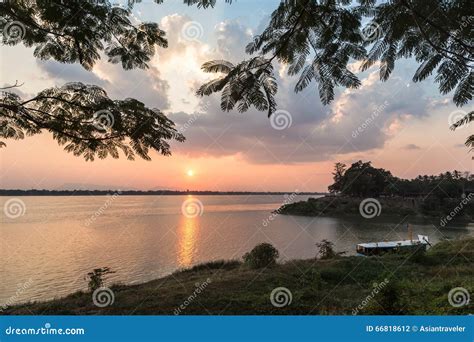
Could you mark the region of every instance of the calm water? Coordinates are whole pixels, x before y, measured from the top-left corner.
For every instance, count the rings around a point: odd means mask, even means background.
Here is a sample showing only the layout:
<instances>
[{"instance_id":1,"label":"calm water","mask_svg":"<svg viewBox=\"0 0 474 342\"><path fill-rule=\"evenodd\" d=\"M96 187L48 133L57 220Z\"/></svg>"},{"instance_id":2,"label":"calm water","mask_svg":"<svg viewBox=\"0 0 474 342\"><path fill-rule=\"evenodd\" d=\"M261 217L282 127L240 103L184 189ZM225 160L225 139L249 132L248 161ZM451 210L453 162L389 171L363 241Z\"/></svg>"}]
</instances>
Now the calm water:
<instances>
[{"instance_id":1,"label":"calm water","mask_svg":"<svg viewBox=\"0 0 474 342\"><path fill-rule=\"evenodd\" d=\"M270 242L280 250L281 259L310 258L316 254L315 243L326 238L336 243L337 250L345 250L352 254L356 243L387 239L406 239L406 227L400 222L381 222L375 220L272 216L271 212L289 197L268 195L264 196L199 196L204 208L201 216L187 217L182 213L182 202L196 197L183 196L51 197L20 197L26 208L24 215L17 218L8 218L3 211L0 233L0 304L33 300L44 300L62 296L86 287L85 275L94 268L108 266L117 272L110 277L111 282L130 283L139 283L169 274L175 270L209 260L239 258L260 242ZM465 235L474 235L474 225L438 229L429 222L412 224L414 233L428 235L433 243L444 237L454 238ZM10 197L0 197L0 203L3 207ZM189 216L193 214L194 207L186 210ZM307 199L300 196L294 200Z\"/></svg>"}]
</instances>

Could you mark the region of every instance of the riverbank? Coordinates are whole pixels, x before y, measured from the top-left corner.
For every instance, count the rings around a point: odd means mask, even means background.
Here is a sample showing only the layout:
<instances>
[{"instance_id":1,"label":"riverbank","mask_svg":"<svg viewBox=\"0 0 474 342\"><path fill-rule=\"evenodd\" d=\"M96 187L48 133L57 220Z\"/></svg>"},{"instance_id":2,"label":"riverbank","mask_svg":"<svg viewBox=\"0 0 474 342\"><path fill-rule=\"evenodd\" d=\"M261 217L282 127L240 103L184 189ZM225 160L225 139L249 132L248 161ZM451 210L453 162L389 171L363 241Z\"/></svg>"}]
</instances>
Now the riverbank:
<instances>
[{"instance_id":1,"label":"riverbank","mask_svg":"<svg viewBox=\"0 0 474 342\"><path fill-rule=\"evenodd\" d=\"M94 305L91 292L77 292L66 297L46 302L32 303L6 308L1 314L26 315L122 315L129 314L154 315L193 314L202 315L305 314L322 315L383 314L438 315L461 315L472 313L473 303L457 307L450 304L448 294L452 289L462 288L472 294L474 290L474 280L472 276L472 267L474 260L474 237L465 239L440 242L425 253L412 255L394 254L377 257L338 257L326 260L296 260L260 269L252 269L238 261L212 262L177 272L169 276L139 285L116 285L109 287L114 299L112 304L102 308ZM275 306L271 299L272 290L284 295L273 297ZM278 308L282 302L288 304Z\"/></svg>"},{"instance_id":2,"label":"riverbank","mask_svg":"<svg viewBox=\"0 0 474 342\"><path fill-rule=\"evenodd\" d=\"M361 216L366 218L398 216L399 217L412 217L433 219L436 226L442 225L442 220L447 221L447 216L452 216L452 219L461 221L470 222L474 222L474 194L470 194L468 197L456 199L452 198L440 199L426 198L381 197L376 199L368 198L369 199L345 196L328 196L317 198L310 198L306 201L301 201L283 205L274 212L284 215L315 216L328 216L339 217L347 215Z\"/></svg>"}]
</instances>

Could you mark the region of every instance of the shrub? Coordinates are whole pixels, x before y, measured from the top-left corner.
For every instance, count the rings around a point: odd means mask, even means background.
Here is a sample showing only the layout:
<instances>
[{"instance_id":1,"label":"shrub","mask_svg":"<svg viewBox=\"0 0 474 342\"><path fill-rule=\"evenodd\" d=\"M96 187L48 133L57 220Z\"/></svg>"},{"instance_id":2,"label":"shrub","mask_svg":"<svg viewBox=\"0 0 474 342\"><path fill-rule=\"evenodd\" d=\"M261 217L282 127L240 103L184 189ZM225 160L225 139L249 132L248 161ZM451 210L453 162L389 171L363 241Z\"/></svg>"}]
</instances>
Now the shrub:
<instances>
[{"instance_id":1,"label":"shrub","mask_svg":"<svg viewBox=\"0 0 474 342\"><path fill-rule=\"evenodd\" d=\"M103 286L104 281L103 277L108 274L115 273L115 271L111 271L109 267L105 267L103 268L99 268L95 269L87 274L88 278L89 278L88 287L91 292Z\"/></svg>"},{"instance_id":2,"label":"shrub","mask_svg":"<svg viewBox=\"0 0 474 342\"><path fill-rule=\"evenodd\" d=\"M405 307L402 302L403 294L402 294L400 285L398 283L391 281L385 286L375 298L375 300L365 309L365 314L386 315L404 315L407 313Z\"/></svg>"},{"instance_id":3,"label":"shrub","mask_svg":"<svg viewBox=\"0 0 474 342\"><path fill-rule=\"evenodd\" d=\"M346 253L344 252L340 252L338 253L334 251L334 243L325 239L324 239L320 242L315 244L318 248L319 249L318 254L319 259L331 259L335 257Z\"/></svg>"},{"instance_id":4,"label":"shrub","mask_svg":"<svg viewBox=\"0 0 474 342\"><path fill-rule=\"evenodd\" d=\"M278 250L269 243L262 243L253 248L251 252L245 254L243 257L245 264L255 269L257 268L261 268L274 265L276 261L279 256Z\"/></svg>"}]
</instances>

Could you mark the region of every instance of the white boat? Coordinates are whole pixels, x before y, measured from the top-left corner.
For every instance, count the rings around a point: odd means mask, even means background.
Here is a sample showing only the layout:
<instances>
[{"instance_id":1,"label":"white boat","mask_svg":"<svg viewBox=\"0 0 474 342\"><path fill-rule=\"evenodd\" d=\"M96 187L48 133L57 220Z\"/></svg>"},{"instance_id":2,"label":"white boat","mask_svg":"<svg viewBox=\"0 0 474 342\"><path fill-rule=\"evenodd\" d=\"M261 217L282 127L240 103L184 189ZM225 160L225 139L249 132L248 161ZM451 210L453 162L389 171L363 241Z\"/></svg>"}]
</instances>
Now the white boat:
<instances>
[{"instance_id":1,"label":"white boat","mask_svg":"<svg viewBox=\"0 0 474 342\"><path fill-rule=\"evenodd\" d=\"M422 235L417 235L418 239L416 240L410 237L408 240L390 241L376 242L372 242L357 244L356 249L358 255L366 256L371 255L378 255L383 254L389 252L397 252L406 250L422 248L422 249L426 249L427 245L431 245L429 242L428 236Z\"/></svg>"}]
</instances>

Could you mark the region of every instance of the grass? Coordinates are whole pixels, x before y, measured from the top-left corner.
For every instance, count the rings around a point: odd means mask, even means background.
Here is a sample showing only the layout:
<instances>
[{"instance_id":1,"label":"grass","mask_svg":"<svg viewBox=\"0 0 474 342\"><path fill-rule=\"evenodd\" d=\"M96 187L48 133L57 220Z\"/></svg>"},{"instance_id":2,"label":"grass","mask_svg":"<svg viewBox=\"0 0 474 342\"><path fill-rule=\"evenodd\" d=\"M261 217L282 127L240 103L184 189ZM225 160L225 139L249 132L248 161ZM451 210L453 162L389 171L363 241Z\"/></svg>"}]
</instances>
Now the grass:
<instances>
[{"instance_id":1,"label":"grass","mask_svg":"<svg viewBox=\"0 0 474 342\"><path fill-rule=\"evenodd\" d=\"M473 313L473 303L456 308L448 303L448 293L452 288L463 287L472 294L474 290L474 237L461 240L442 241L424 253L412 255L392 254L376 257L338 257L327 260L295 260L261 269L251 269L237 261L219 261L198 265L163 278L138 285L120 285L112 286L115 298L114 304L100 309L92 303L92 293L78 292L65 297L47 302L29 303L8 308L2 314L67 315L125 315L129 314L152 315L172 315L181 306L180 314L271 315L300 314L327 315L350 315L359 305L358 314L459 315ZM277 287L285 287L292 292L292 303L281 308L271 305L270 293ZM386 280L387 284L374 295L374 289ZM208 284L197 293L198 286L209 280ZM366 305L361 304L368 298Z\"/></svg>"}]
</instances>

